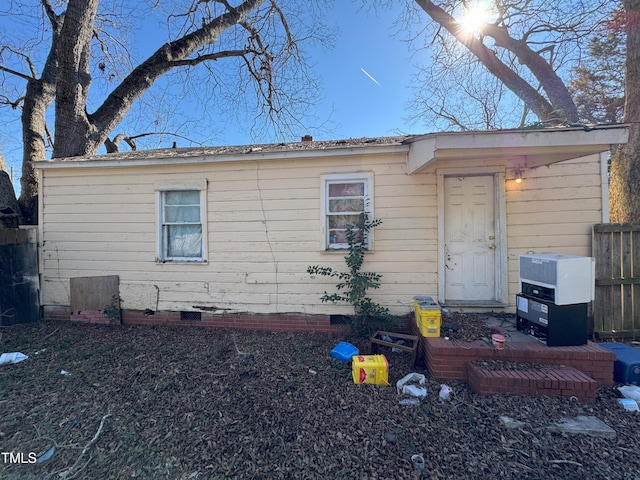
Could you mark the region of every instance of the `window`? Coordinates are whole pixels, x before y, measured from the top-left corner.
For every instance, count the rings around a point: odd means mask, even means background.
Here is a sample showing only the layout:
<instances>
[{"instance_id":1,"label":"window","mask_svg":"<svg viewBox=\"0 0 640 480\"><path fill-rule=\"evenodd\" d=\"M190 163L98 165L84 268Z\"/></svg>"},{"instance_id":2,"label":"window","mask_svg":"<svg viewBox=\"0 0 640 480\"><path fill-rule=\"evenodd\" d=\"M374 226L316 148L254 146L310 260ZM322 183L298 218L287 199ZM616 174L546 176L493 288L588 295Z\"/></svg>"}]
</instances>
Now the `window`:
<instances>
[{"instance_id":1,"label":"window","mask_svg":"<svg viewBox=\"0 0 640 480\"><path fill-rule=\"evenodd\" d=\"M159 192L159 222L160 226L159 237L159 260L163 262L206 262L205 249L205 244L203 232L203 204L204 192L200 190L168 190Z\"/></svg>"},{"instance_id":2,"label":"window","mask_svg":"<svg viewBox=\"0 0 640 480\"><path fill-rule=\"evenodd\" d=\"M352 174L350 175L333 175L324 177L324 242L324 248L331 250L348 248L347 233L348 229L357 222L362 212L368 212L370 221L374 218L369 193L371 186L371 176L364 174ZM368 238L369 244L372 238Z\"/></svg>"}]
</instances>

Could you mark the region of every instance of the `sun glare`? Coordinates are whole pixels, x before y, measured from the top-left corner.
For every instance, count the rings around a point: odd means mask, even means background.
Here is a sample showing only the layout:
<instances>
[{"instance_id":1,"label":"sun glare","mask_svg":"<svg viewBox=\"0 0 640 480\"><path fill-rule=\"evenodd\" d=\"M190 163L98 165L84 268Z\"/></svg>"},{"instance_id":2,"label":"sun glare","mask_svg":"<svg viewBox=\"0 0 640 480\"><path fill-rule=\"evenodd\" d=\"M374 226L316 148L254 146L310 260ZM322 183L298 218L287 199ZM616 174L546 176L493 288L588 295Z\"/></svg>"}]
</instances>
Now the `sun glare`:
<instances>
[{"instance_id":1,"label":"sun glare","mask_svg":"<svg viewBox=\"0 0 640 480\"><path fill-rule=\"evenodd\" d=\"M484 25L488 21L490 13L486 5L482 3L478 3L465 10L459 22L464 30L470 33L476 33L481 32Z\"/></svg>"}]
</instances>

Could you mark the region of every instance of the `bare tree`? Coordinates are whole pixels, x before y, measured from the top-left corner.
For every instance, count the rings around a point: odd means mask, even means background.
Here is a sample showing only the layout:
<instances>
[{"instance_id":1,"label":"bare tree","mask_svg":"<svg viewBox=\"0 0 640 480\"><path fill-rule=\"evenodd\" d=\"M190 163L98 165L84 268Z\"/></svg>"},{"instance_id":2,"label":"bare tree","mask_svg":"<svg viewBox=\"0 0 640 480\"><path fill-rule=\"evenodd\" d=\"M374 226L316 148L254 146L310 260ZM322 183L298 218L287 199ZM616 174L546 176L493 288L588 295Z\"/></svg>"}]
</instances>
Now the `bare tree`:
<instances>
[{"instance_id":1,"label":"bare tree","mask_svg":"<svg viewBox=\"0 0 640 480\"><path fill-rule=\"evenodd\" d=\"M48 52L41 60L31 55L35 49L11 46L3 37L0 48L0 71L3 75L1 103L21 111L24 148L20 204L26 223L35 223L38 185L31 161L46 159L48 146L54 158L94 154L106 142L111 149L118 143L109 140L109 135L118 127L137 101L160 79L179 72L184 75L178 87L186 94L190 79L198 82L192 89L207 97L220 97L220 105L232 98L234 109L252 105L256 121L254 128L264 128L266 124L282 135L300 126L314 99L315 86L302 56L302 42L322 39L326 32L313 23L313 9L296 2L281 5L279 0L174 0L168 7L166 27L169 40L144 60L135 64L123 46L127 28L120 28L125 21L149 21L133 15L133 7L119 0L70 0L63 2L48 0L34 0L43 13L42 22L33 36L46 43ZM96 79L109 89L101 99L93 89ZM46 123L51 107L54 111L53 126ZM160 1L146 7L149 12L160 7ZM113 138L118 141L134 136L124 135ZM16 87L15 78L23 82L22 88ZM197 72L205 72L207 77L198 76Z\"/></svg>"},{"instance_id":2,"label":"bare tree","mask_svg":"<svg viewBox=\"0 0 640 480\"><path fill-rule=\"evenodd\" d=\"M467 0L407 1L408 18L417 21L416 12L425 12L430 20L424 28L427 46L433 50L433 65L422 70L420 100L415 103L414 116L424 114L426 119L444 122L455 129L500 127L523 126L530 114L539 125L572 125L590 119L616 121L620 112L620 100L623 96L614 77L603 72L590 78L602 89L606 86L610 91L600 93L600 105L585 105L585 98L578 95L594 86L571 80L571 74L581 74L582 59L593 53L595 34L601 35L604 28L615 28L615 22L624 22L626 27L626 64L623 120L630 125L630 138L628 144L617 149L612 157L610 187L610 217L612 221L622 223L640 223L640 0L622 0L622 13L619 2L600 0L571 1L529 0L515 2L511 0L495 0L481 23L473 29L465 25L464 18L474 3ZM469 74L475 66L483 66L484 71L502 83L519 100L522 110L518 116L510 115L514 109L505 110L498 102L505 95L503 90L495 88L495 95L483 96L477 93L491 89L469 88L477 84L487 84L486 76ZM619 36L595 47L618 45ZM593 114L599 107L601 116L588 115L587 106ZM472 101L455 103L460 97ZM610 52L611 58L621 52Z\"/></svg>"},{"instance_id":3,"label":"bare tree","mask_svg":"<svg viewBox=\"0 0 640 480\"><path fill-rule=\"evenodd\" d=\"M420 109L421 105L426 105L435 92L441 103L449 106L447 110L450 128L483 128L512 127L537 121L544 125L579 123L580 117L566 82L572 68L577 65L592 34L608 16L613 8L612 2L605 0L587 0L578 4L569 1L535 0L518 1L502 0L491 2L479 24L472 28L465 21L476 3L489 5L489 2L472 2L468 0L445 0L437 2L426 0L407 1L407 9L414 12L407 17L423 24L423 47L430 50L432 64L422 68L423 79L430 78L430 82L417 83L418 98L426 100L414 110L414 119L422 113L426 122L442 120L438 115L440 110ZM496 78L508 90L510 97L504 89L490 87ZM438 90L450 92L448 96L437 95ZM477 96L477 92L482 91L496 94ZM521 105L519 112L512 107L514 103ZM424 23L424 13L428 15L429 22ZM466 118L473 120L470 125L465 123ZM477 111L470 116L470 107ZM506 101L512 106L505 110ZM473 100L461 102L459 98ZM478 107L486 111L478 113ZM468 97L470 90L475 96Z\"/></svg>"},{"instance_id":4,"label":"bare tree","mask_svg":"<svg viewBox=\"0 0 640 480\"><path fill-rule=\"evenodd\" d=\"M431 126L440 129L472 130L495 129L500 128L504 121L503 111L514 108L510 104L506 86L495 77L486 76L483 67L469 58L456 58L452 56L446 63L436 62L427 67L420 68L413 79L415 98L409 106L412 121L416 123L424 123L427 118ZM450 75L454 69L456 74ZM477 79L483 77L483 82ZM521 123L525 121L524 115Z\"/></svg>"}]
</instances>

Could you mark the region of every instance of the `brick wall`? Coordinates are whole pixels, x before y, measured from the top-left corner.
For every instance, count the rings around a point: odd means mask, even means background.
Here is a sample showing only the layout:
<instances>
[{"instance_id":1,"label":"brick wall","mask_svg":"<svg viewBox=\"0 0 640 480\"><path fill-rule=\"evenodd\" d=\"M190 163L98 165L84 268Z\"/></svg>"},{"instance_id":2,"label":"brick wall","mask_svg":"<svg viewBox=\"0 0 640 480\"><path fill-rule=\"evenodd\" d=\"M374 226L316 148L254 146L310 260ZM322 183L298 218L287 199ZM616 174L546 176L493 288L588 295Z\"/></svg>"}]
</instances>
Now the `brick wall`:
<instances>
[{"instance_id":1,"label":"brick wall","mask_svg":"<svg viewBox=\"0 0 640 480\"><path fill-rule=\"evenodd\" d=\"M348 333L351 327L343 324L335 325L331 324L329 315L309 315L292 313L274 314L255 314L249 313L227 314L216 314L208 312L200 312L200 320L186 319L181 319L181 312L148 312L132 310L121 310L122 323L127 324L198 326L252 330L292 332L341 333ZM70 312L70 307L57 307L45 306L44 311L44 320L62 320L95 323L108 323L108 319L104 312L96 311ZM187 312L186 317L190 317L194 312Z\"/></svg>"},{"instance_id":2,"label":"brick wall","mask_svg":"<svg viewBox=\"0 0 640 480\"><path fill-rule=\"evenodd\" d=\"M461 342L453 340L448 341L440 337L429 338L421 337L426 364L429 371L435 378L468 381L468 366L469 362L481 360L498 360L528 363L539 363L571 366L581 371L596 381L599 386L613 386L613 364L616 358L615 354L591 342L581 346L551 347L539 342L508 342L503 350L496 350L490 345L483 341L467 342Z\"/></svg>"},{"instance_id":3,"label":"brick wall","mask_svg":"<svg viewBox=\"0 0 640 480\"><path fill-rule=\"evenodd\" d=\"M100 324L109 324L110 321L106 313L101 311L91 310L82 311L71 313L69 320L77 322L89 323Z\"/></svg>"},{"instance_id":4,"label":"brick wall","mask_svg":"<svg viewBox=\"0 0 640 480\"><path fill-rule=\"evenodd\" d=\"M568 366L560 366L553 368L549 368L525 370L493 370L485 369L476 364L471 363L468 367L469 377L469 383L477 394L483 395L499 393L549 395L575 397L581 400L591 400L596 398L598 382L574 367Z\"/></svg>"},{"instance_id":5,"label":"brick wall","mask_svg":"<svg viewBox=\"0 0 640 480\"><path fill-rule=\"evenodd\" d=\"M226 314L214 314L202 311L200 320L182 320L180 312L157 312L151 315L138 311L123 310L122 315L123 323L128 324L173 325L201 326L250 330L258 330L292 332L344 333L348 331L349 327L345 325L331 325L329 315L281 314L256 314L248 313Z\"/></svg>"}]
</instances>

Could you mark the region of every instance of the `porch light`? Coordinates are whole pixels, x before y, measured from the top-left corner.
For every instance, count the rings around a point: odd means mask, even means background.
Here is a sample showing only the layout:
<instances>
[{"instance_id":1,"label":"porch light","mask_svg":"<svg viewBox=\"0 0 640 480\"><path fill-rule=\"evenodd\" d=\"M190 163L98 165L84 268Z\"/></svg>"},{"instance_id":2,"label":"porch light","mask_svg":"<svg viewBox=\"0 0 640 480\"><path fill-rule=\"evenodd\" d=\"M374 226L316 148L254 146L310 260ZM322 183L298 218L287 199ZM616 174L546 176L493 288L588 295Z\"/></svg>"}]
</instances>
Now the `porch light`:
<instances>
[{"instance_id":1,"label":"porch light","mask_svg":"<svg viewBox=\"0 0 640 480\"><path fill-rule=\"evenodd\" d=\"M516 170L515 175L515 183L520 184L522 181L522 175L520 170Z\"/></svg>"}]
</instances>

